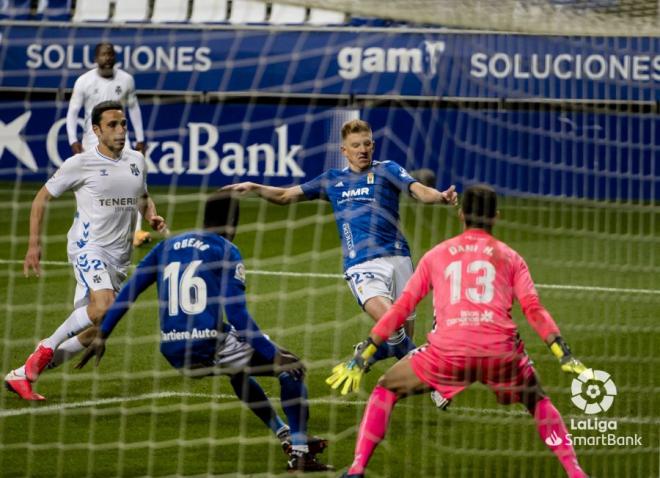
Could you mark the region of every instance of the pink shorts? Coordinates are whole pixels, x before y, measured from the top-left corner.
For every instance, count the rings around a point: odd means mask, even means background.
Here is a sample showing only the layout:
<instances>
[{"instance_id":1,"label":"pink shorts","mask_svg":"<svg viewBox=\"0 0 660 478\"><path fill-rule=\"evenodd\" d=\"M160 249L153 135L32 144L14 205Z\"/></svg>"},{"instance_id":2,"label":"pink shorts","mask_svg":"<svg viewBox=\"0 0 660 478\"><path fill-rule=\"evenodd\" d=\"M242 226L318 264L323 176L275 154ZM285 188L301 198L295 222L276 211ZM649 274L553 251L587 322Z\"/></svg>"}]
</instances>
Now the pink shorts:
<instances>
[{"instance_id":1,"label":"pink shorts","mask_svg":"<svg viewBox=\"0 0 660 478\"><path fill-rule=\"evenodd\" d=\"M481 382L488 386L495 394L499 403L506 404L521 402L524 393L542 393L532 364L524 349L523 341L520 341L515 351L508 356L502 357L479 357L451 356L444 354L434 347L427 344L412 352L410 361L413 370L420 380L440 393L443 397L450 399L475 382Z\"/></svg>"}]
</instances>

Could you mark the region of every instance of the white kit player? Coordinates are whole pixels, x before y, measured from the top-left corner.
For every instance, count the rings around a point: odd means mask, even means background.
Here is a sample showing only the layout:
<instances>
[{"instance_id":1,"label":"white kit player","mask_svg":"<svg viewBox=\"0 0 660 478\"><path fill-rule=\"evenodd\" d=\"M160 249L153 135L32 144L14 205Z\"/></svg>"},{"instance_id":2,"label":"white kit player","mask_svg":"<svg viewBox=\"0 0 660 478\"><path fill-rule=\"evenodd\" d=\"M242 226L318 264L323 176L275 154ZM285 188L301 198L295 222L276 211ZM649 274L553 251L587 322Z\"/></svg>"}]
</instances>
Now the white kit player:
<instances>
[{"instance_id":1,"label":"white kit player","mask_svg":"<svg viewBox=\"0 0 660 478\"><path fill-rule=\"evenodd\" d=\"M89 151L98 144L98 139L92 128L91 114L94 107L104 101L118 101L126 108L136 140L135 150L145 154L146 150L141 112L136 94L134 77L123 70L115 67L116 57L114 46L110 43L104 42L95 46L95 60L97 67L81 75L75 82L66 117L66 126L68 139L73 154L78 154L84 151ZM149 232L141 230L142 217L138 217L133 243L137 247L151 239ZM84 108L84 118L82 143L78 140L77 131L77 124L81 107Z\"/></svg>"},{"instance_id":2,"label":"white kit player","mask_svg":"<svg viewBox=\"0 0 660 478\"><path fill-rule=\"evenodd\" d=\"M121 103L107 101L94 106L90 120L99 144L66 160L60 168L46 183L36 195L31 207L29 246L24 263L24 272L27 278L31 269L39 276L41 252L40 239L43 219L47 204L52 198L56 198L66 191L74 191L77 211L67 236L68 240L67 252L77 283L73 311L51 336L41 341L22 367L11 371L5 378L5 386L25 400L43 400L44 397L32 391L32 385L46 366L57 366L91 343L96 333L96 327L111 304L124 279L130 262L133 231L138 212L142 213L153 229L162 232L167 227L163 218L157 215L155 205L148 195L146 183L146 164L143 155L124 146L126 138L126 122Z\"/></svg>"}]
</instances>

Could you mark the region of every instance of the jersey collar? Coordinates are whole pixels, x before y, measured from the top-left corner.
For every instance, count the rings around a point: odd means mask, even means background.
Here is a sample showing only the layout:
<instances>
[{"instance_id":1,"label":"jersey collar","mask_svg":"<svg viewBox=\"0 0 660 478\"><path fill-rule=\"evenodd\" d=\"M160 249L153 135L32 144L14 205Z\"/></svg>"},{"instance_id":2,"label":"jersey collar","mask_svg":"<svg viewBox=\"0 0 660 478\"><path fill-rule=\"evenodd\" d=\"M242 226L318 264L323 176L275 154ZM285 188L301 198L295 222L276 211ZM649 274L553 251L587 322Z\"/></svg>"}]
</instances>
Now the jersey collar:
<instances>
[{"instance_id":1,"label":"jersey collar","mask_svg":"<svg viewBox=\"0 0 660 478\"><path fill-rule=\"evenodd\" d=\"M115 79L116 75L116 68L113 68L113 75L110 77L105 77L100 74L98 66L94 69L94 70L96 74L97 78L107 81L112 81Z\"/></svg>"},{"instance_id":2,"label":"jersey collar","mask_svg":"<svg viewBox=\"0 0 660 478\"><path fill-rule=\"evenodd\" d=\"M116 159L109 157L103 154L99 151L98 146L95 146L95 151L98 157L101 159L107 160L112 162L115 163L119 162L122 159L123 155L123 149L120 155L117 159Z\"/></svg>"},{"instance_id":3,"label":"jersey collar","mask_svg":"<svg viewBox=\"0 0 660 478\"><path fill-rule=\"evenodd\" d=\"M463 234L468 234L491 237L493 235L483 229L477 228L470 228L464 230Z\"/></svg>"},{"instance_id":4,"label":"jersey collar","mask_svg":"<svg viewBox=\"0 0 660 478\"><path fill-rule=\"evenodd\" d=\"M363 171L359 171L359 172L354 171L349 167L348 166L344 168L344 171L346 171L353 175L358 176L363 176L371 172L373 172L374 168L376 165L374 161L372 159L372 162L369 168Z\"/></svg>"}]
</instances>

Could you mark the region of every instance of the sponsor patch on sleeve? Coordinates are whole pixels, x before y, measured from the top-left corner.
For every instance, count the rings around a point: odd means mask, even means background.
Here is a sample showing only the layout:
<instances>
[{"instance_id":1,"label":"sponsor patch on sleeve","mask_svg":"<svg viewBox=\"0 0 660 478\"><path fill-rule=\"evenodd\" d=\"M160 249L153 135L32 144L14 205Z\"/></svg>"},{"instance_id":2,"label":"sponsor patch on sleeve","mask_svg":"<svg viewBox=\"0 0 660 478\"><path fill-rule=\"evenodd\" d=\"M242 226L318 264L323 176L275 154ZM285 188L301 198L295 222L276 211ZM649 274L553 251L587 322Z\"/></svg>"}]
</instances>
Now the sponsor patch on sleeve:
<instances>
[{"instance_id":1,"label":"sponsor patch on sleeve","mask_svg":"<svg viewBox=\"0 0 660 478\"><path fill-rule=\"evenodd\" d=\"M243 263L237 263L235 271L234 278L245 284L246 278L246 271L245 267Z\"/></svg>"}]
</instances>

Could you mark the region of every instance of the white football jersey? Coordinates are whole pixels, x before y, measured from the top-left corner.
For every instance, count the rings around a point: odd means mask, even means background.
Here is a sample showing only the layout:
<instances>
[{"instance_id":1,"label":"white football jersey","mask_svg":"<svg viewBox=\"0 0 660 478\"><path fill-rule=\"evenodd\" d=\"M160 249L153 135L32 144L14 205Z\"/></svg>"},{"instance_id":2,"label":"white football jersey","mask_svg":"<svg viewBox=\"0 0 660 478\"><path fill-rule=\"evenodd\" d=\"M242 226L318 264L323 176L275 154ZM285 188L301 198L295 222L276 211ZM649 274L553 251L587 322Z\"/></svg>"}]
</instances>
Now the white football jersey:
<instances>
[{"instance_id":1,"label":"white football jersey","mask_svg":"<svg viewBox=\"0 0 660 478\"><path fill-rule=\"evenodd\" d=\"M129 265L132 248L132 241L138 210L138 201L147 192L145 159L139 152L126 148L117 160L104 156L95 147L90 150L68 158L45 185L51 195L58 198L63 192L70 190L74 192L77 208L73 223L67 235L69 262L74 263L78 255L93 251L103 257L112 265L119 267Z\"/></svg>"},{"instance_id":2,"label":"white football jersey","mask_svg":"<svg viewBox=\"0 0 660 478\"><path fill-rule=\"evenodd\" d=\"M134 79L130 74L120 69L115 69L113 78L105 78L98 74L98 67L81 75L75 82L70 103L84 106L83 150L90 150L98 144L98 139L92 130L91 115L94 106L104 101L118 101L125 107L131 107L137 102ZM77 141L77 136L74 129L72 137L72 132L68 131L70 145Z\"/></svg>"}]
</instances>

